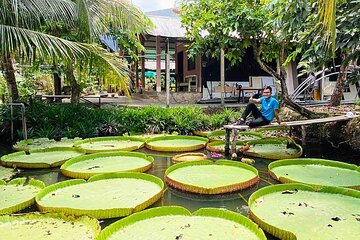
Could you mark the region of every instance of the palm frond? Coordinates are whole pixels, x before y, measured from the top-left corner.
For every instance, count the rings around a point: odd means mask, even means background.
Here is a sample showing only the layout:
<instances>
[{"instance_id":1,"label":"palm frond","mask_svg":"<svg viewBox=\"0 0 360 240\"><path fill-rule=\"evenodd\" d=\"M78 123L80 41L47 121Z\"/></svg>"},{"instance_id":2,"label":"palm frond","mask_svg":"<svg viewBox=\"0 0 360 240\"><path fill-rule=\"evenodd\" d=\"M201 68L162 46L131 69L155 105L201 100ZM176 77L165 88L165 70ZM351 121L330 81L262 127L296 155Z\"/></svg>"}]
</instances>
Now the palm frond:
<instances>
[{"instance_id":1,"label":"palm frond","mask_svg":"<svg viewBox=\"0 0 360 240\"><path fill-rule=\"evenodd\" d=\"M70 0L4 0L0 0L0 24L9 25L13 26L26 28L30 29L34 29L39 27L43 24L49 22L54 22L59 21L63 22L68 25L73 26L75 17L76 9L76 4Z\"/></svg>"},{"instance_id":2,"label":"palm frond","mask_svg":"<svg viewBox=\"0 0 360 240\"><path fill-rule=\"evenodd\" d=\"M332 46L332 52L335 53L336 41L336 0L318 0L319 6L319 13L320 21L322 21L324 27L326 40L328 44L328 46Z\"/></svg>"}]
</instances>

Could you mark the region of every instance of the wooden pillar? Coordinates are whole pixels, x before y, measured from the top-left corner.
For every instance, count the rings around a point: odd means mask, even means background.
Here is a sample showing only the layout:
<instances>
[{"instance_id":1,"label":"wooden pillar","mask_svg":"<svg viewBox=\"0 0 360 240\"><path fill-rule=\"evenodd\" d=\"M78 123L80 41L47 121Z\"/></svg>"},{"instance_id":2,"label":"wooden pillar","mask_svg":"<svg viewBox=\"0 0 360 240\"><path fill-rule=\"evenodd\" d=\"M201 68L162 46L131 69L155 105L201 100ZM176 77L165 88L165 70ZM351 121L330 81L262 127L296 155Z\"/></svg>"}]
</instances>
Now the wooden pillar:
<instances>
[{"instance_id":1,"label":"wooden pillar","mask_svg":"<svg viewBox=\"0 0 360 240\"><path fill-rule=\"evenodd\" d=\"M158 36L156 38L156 90L157 92L161 92L161 38L162 37Z\"/></svg>"},{"instance_id":2,"label":"wooden pillar","mask_svg":"<svg viewBox=\"0 0 360 240\"><path fill-rule=\"evenodd\" d=\"M225 107L225 56L224 51L225 50L221 49L220 66L221 64L220 69L221 86L221 106Z\"/></svg>"},{"instance_id":3,"label":"wooden pillar","mask_svg":"<svg viewBox=\"0 0 360 240\"><path fill-rule=\"evenodd\" d=\"M146 86L145 85L145 53L143 50L141 53L141 81L143 90L145 90Z\"/></svg>"},{"instance_id":4,"label":"wooden pillar","mask_svg":"<svg viewBox=\"0 0 360 240\"><path fill-rule=\"evenodd\" d=\"M231 146L231 154L233 154L237 152L236 150L237 138L237 131L236 129L232 129L231 138L232 145Z\"/></svg>"},{"instance_id":5,"label":"wooden pillar","mask_svg":"<svg viewBox=\"0 0 360 240\"><path fill-rule=\"evenodd\" d=\"M135 63L135 76L136 88L135 88L136 90L134 91L138 92L140 90L139 85L139 73L138 75L139 71L139 60L136 60ZM136 50L136 55L138 55L138 50Z\"/></svg>"},{"instance_id":6,"label":"wooden pillar","mask_svg":"<svg viewBox=\"0 0 360 240\"><path fill-rule=\"evenodd\" d=\"M168 37L166 40L166 78L165 82L166 88L166 106L169 107L170 105L170 55L169 51L170 45Z\"/></svg>"}]
</instances>

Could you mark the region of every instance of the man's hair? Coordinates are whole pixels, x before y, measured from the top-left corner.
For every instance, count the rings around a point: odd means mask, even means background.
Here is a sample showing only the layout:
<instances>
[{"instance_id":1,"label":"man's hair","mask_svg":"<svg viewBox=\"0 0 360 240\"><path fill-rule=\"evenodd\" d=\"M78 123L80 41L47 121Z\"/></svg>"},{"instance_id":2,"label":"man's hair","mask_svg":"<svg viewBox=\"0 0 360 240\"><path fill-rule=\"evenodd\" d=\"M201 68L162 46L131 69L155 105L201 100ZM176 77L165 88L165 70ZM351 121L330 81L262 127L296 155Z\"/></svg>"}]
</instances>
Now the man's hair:
<instances>
[{"instance_id":1,"label":"man's hair","mask_svg":"<svg viewBox=\"0 0 360 240\"><path fill-rule=\"evenodd\" d=\"M272 87L271 86L267 86L263 89L265 90L269 90L271 94L272 92Z\"/></svg>"}]
</instances>

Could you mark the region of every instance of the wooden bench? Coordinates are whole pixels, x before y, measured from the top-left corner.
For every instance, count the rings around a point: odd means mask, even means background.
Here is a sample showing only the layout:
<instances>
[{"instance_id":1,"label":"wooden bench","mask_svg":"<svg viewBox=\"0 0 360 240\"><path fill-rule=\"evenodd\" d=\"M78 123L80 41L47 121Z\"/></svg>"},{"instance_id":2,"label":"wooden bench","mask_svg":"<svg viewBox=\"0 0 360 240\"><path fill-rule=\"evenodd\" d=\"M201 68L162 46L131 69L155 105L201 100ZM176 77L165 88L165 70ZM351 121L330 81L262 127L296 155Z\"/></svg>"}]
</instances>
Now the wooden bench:
<instances>
[{"instance_id":1,"label":"wooden bench","mask_svg":"<svg viewBox=\"0 0 360 240\"><path fill-rule=\"evenodd\" d=\"M324 118L305 120L294 121L290 122L284 122L279 125L279 124L275 123L271 123L271 124L259 127L257 128L262 128L264 129L269 128L273 128L274 126L287 127L301 126L302 128L302 137L304 140L306 136L305 127L306 125L319 124L321 124L333 122L339 122L348 121L354 118L359 117L359 115L350 116L344 115L340 116L339 116ZM226 156L230 156L230 143L231 145L231 153L236 153L237 131L246 131L255 128L250 128L249 126L245 125L225 125L224 128L226 130L225 143L225 154Z\"/></svg>"}]
</instances>

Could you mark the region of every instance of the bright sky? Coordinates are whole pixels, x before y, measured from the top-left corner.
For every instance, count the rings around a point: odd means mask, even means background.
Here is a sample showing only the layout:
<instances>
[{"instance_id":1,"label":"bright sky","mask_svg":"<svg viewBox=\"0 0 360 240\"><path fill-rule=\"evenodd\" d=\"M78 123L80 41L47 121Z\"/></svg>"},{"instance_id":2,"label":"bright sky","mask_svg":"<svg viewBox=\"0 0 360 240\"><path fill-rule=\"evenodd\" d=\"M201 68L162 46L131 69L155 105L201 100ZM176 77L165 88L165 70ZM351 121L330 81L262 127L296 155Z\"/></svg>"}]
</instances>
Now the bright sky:
<instances>
[{"instance_id":1,"label":"bright sky","mask_svg":"<svg viewBox=\"0 0 360 240\"><path fill-rule=\"evenodd\" d=\"M131 2L141 10L144 12L152 11L162 9L170 8L174 7L175 0L127 0Z\"/></svg>"}]
</instances>

